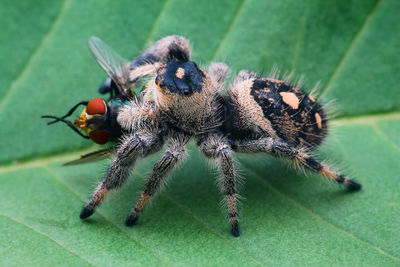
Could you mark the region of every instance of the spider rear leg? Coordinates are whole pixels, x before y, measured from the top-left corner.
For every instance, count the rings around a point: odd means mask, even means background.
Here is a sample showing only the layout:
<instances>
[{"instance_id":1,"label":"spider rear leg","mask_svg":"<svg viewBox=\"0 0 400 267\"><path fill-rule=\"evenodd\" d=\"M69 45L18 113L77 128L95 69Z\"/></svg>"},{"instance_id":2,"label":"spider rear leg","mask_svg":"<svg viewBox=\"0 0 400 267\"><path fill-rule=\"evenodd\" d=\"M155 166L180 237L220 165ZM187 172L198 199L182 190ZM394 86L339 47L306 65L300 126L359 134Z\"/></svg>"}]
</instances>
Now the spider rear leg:
<instances>
[{"instance_id":1,"label":"spider rear leg","mask_svg":"<svg viewBox=\"0 0 400 267\"><path fill-rule=\"evenodd\" d=\"M104 179L96 189L92 197L82 210L79 218L84 219L92 215L95 209L103 200L110 190L120 187L126 180L138 156L146 156L161 149L162 145L161 139L155 134L143 132L139 132L132 135L124 141L118 149L114 160L108 170Z\"/></svg>"},{"instance_id":2,"label":"spider rear leg","mask_svg":"<svg viewBox=\"0 0 400 267\"><path fill-rule=\"evenodd\" d=\"M189 40L188 40L182 36L176 35L171 35L163 38L159 40L147 49L131 63L131 69L134 69L140 66L148 64L152 64L156 62L165 63L169 61L190 61L191 51Z\"/></svg>"},{"instance_id":3,"label":"spider rear leg","mask_svg":"<svg viewBox=\"0 0 400 267\"><path fill-rule=\"evenodd\" d=\"M163 155L155 164L151 173L146 182L144 191L142 193L135 206L132 210L125 222L126 226L131 226L135 224L146 205L151 197L158 191L165 181L165 179L169 172L175 168L183 159L186 155L186 145L190 138L184 137L179 137L172 140L168 148Z\"/></svg>"},{"instance_id":4,"label":"spider rear leg","mask_svg":"<svg viewBox=\"0 0 400 267\"><path fill-rule=\"evenodd\" d=\"M225 193L225 197L229 219L231 227L231 231L232 235L236 237L240 235L238 223L237 203L236 184L236 172L234 160L232 154L232 150L227 140L221 136L216 134L212 134L204 137L199 141L199 145L200 149L206 157L217 160L219 170L221 174L221 190Z\"/></svg>"},{"instance_id":5,"label":"spider rear leg","mask_svg":"<svg viewBox=\"0 0 400 267\"><path fill-rule=\"evenodd\" d=\"M293 160L294 162L311 170L319 173L326 177L335 181L340 184L344 185L351 191L357 191L361 189L361 185L353 180L350 179L346 176L336 172L324 164L320 162L306 153L284 142L269 137L267 138L262 138L257 140L243 141L235 142L234 147L235 151L246 153L252 153L265 152L277 156L281 156L290 160Z\"/></svg>"}]
</instances>

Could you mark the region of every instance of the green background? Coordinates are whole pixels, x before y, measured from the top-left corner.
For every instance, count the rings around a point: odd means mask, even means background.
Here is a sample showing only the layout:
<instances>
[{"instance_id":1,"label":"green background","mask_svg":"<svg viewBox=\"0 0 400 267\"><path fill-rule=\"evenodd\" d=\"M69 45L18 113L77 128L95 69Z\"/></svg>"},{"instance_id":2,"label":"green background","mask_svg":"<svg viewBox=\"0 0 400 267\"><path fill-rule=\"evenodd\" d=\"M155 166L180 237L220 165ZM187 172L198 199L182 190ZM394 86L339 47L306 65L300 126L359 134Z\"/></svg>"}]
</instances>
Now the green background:
<instances>
[{"instance_id":1,"label":"green background","mask_svg":"<svg viewBox=\"0 0 400 267\"><path fill-rule=\"evenodd\" d=\"M198 1L139 1L71 0L57 1L1 0L0 5L0 138L0 266L85 265L105 266L112 265L273 265L400 266L400 90L398 81L400 69L400 0L363 1L311 0L258 1L254 0ZM98 147L79 137L64 125L46 126L40 115L47 114L61 115L77 102L97 96L97 89L106 76L93 59L87 46L88 37L98 36L126 58L132 59L149 44L168 34L182 34L191 40L194 60L204 66L215 59L227 62L235 73L244 68L267 74L275 64L283 73L293 71L298 76L305 74L305 90L320 81L319 93L325 102L332 101L337 115L332 121L331 134L319 151L319 158L327 160L363 184L363 191L356 193L349 193L313 174L296 173L285 162L261 155L238 156L243 183L240 215L241 237L231 237L225 211L220 203L222 198L215 185L215 171L209 169L194 145L190 145L190 158L174 173L168 186L152 203L135 227L127 228L122 224L142 188L143 182L157 155L141 162L126 185L107 200L89 221L81 222L78 217L80 210L103 175L107 162L61 168L61 164Z\"/></svg>"}]
</instances>

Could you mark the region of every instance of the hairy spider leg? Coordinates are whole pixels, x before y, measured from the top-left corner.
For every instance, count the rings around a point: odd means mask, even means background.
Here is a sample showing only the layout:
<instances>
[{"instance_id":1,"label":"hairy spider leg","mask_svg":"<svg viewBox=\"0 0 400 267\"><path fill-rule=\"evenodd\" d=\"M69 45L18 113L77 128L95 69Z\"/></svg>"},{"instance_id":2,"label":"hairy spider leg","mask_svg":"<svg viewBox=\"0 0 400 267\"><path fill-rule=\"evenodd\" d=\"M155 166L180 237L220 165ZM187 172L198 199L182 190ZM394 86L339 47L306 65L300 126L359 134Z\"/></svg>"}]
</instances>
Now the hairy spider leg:
<instances>
[{"instance_id":1,"label":"hairy spider leg","mask_svg":"<svg viewBox=\"0 0 400 267\"><path fill-rule=\"evenodd\" d=\"M184 136L180 136L176 138L172 138L169 145L167 149L160 159L156 162L150 175L147 179L144 190L140 197L137 201L135 206L127 218L125 223L127 226L131 226L135 224L139 217L149 200L162 186L165 182L167 176L185 157L187 153L186 146L190 138Z\"/></svg>"},{"instance_id":2,"label":"hairy spider leg","mask_svg":"<svg viewBox=\"0 0 400 267\"><path fill-rule=\"evenodd\" d=\"M245 153L256 153L263 152L282 157L286 158L311 170L317 172L326 177L335 181L340 184L344 185L351 191L357 191L361 189L361 184L358 183L351 179L346 176L336 172L324 164L323 164L308 154L282 141L279 141L271 137L267 137L256 140L241 141L235 142L234 147L233 145L235 151Z\"/></svg>"},{"instance_id":3,"label":"hairy spider leg","mask_svg":"<svg viewBox=\"0 0 400 267\"><path fill-rule=\"evenodd\" d=\"M152 64L157 62L161 63L165 63L169 61L189 61L191 53L189 40L181 36L175 35L171 35L163 38L159 40L147 49L131 63L131 69L135 69L140 66L148 64Z\"/></svg>"},{"instance_id":4,"label":"hairy spider leg","mask_svg":"<svg viewBox=\"0 0 400 267\"><path fill-rule=\"evenodd\" d=\"M120 187L126 180L130 173L137 158L147 156L152 153L159 151L162 147L163 143L162 139L156 134L147 132L138 132L133 134L124 140L118 149L115 157L105 176L104 180L99 184L92 197L82 210L79 218L84 219L92 215L95 209L103 200L110 190Z\"/></svg>"},{"instance_id":5,"label":"hairy spider leg","mask_svg":"<svg viewBox=\"0 0 400 267\"><path fill-rule=\"evenodd\" d=\"M221 190L225 195L225 197L232 235L236 237L240 235L238 223L237 202L237 196L236 179L237 175L234 160L232 154L232 150L227 140L219 134L214 133L204 135L199 141L199 146L202 153L208 158L217 160L217 164L220 175L220 182Z\"/></svg>"}]
</instances>

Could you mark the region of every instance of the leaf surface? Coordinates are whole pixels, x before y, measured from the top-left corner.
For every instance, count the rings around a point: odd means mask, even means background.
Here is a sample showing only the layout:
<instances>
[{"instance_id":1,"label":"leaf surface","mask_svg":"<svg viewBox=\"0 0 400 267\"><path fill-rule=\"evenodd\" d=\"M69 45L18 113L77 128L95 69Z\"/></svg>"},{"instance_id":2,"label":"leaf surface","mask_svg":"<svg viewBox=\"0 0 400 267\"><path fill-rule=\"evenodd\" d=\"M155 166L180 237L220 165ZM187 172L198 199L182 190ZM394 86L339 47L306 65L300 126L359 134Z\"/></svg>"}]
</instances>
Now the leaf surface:
<instances>
[{"instance_id":1,"label":"leaf surface","mask_svg":"<svg viewBox=\"0 0 400 267\"><path fill-rule=\"evenodd\" d=\"M189 0L185 1L40 1L1 1L0 24L4 30L0 33L0 67L3 73L0 78L0 138L0 163L0 265L89 265L93 266L126 265L213 265L257 266L262 265L292 265L389 266L400 265L400 156L400 90L397 79L400 68L400 25L398 21L399 2L395 0L363 1L266 1L244 0L210 2ZM139 194L147 174L159 155L154 155L138 164L131 178L121 190L112 194L91 218L83 223L78 219L79 212L106 169L108 161L72 167L60 167L64 163L96 148L63 125L45 126L39 115L50 114L61 115L77 102L98 96L97 89L106 76L93 59L87 47L89 36L98 36L125 58L134 58L149 44L168 34L179 34L188 37L192 43L194 60L205 66L211 61L222 60L231 66L233 75L243 68L267 74L275 64L283 73L294 70L296 75L305 74L304 88L309 91L319 81L324 102L334 100L339 116L332 120L332 133L318 151L318 158L327 160L363 184L362 192L349 193L313 174L305 175L288 168L286 163L265 155L237 155L242 178L240 215L241 237L232 238L221 201L222 197L215 185L216 172L209 168L194 144L190 144L190 157L171 177L169 184L144 213L135 227L127 228L122 224Z\"/></svg>"}]
</instances>

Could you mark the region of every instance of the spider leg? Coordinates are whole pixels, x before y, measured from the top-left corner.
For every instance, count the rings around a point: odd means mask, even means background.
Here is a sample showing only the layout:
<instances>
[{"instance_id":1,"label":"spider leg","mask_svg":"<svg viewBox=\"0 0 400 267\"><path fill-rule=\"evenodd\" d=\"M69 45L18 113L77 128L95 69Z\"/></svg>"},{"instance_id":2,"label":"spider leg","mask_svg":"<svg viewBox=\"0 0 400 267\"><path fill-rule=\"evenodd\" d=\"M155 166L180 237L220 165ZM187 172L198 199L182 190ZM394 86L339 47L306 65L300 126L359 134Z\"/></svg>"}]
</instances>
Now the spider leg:
<instances>
[{"instance_id":1,"label":"spider leg","mask_svg":"<svg viewBox=\"0 0 400 267\"><path fill-rule=\"evenodd\" d=\"M165 63L169 61L189 61L191 52L189 41L185 38L181 36L177 35L171 35L163 38L159 40L147 49L131 63L131 69L134 69L138 67L143 65L157 63L155 62Z\"/></svg>"},{"instance_id":2,"label":"spider leg","mask_svg":"<svg viewBox=\"0 0 400 267\"><path fill-rule=\"evenodd\" d=\"M130 71L129 78L131 83L136 83L138 79L144 76L152 74L159 68L159 66L170 61L185 62L190 61L191 51L189 40L182 36L176 35L171 35L163 38L158 41L148 48L131 63L130 64Z\"/></svg>"},{"instance_id":3,"label":"spider leg","mask_svg":"<svg viewBox=\"0 0 400 267\"><path fill-rule=\"evenodd\" d=\"M146 132L138 132L133 134L124 140L117 150L116 155L104 178L103 182L100 183L96 189L92 197L84 207L80 214L80 218L84 219L92 215L96 207L99 205L110 190L120 187L126 180L137 158L141 156L144 157L161 149L163 143L159 136L155 134Z\"/></svg>"},{"instance_id":4,"label":"spider leg","mask_svg":"<svg viewBox=\"0 0 400 267\"><path fill-rule=\"evenodd\" d=\"M167 149L160 159L156 162L150 175L147 179L144 190L141 195L136 204L127 218L125 222L126 226L131 226L135 224L148 201L160 188L163 185L168 174L171 171L183 160L187 153L186 149L186 145L190 138L181 135L172 139Z\"/></svg>"},{"instance_id":5,"label":"spider leg","mask_svg":"<svg viewBox=\"0 0 400 267\"><path fill-rule=\"evenodd\" d=\"M335 181L340 184L344 185L351 191L357 191L361 189L361 184L358 183L344 175L336 172L329 167L299 149L292 146L284 142L269 137L256 140L242 141L235 142L233 146L235 151L239 152L248 153L252 153L265 152L277 156L281 156L291 160L311 170L319 173L326 177Z\"/></svg>"},{"instance_id":6,"label":"spider leg","mask_svg":"<svg viewBox=\"0 0 400 267\"><path fill-rule=\"evenodd\" d=\"M248 79L256 78L257 76L257 74L248 70L241 70L235 78L233 85L234 86L243 81L250 80Z\"/></svg>"},{"instance_id":7,"label":"spider leg","mask_svg":"<svg viewBox=\"0 0 400 267\"><path fill-rule=\"evenodd\" d=\"M236 237L239 236L238 216L237 211L236 177L237 176L235 166L234 160L232 154L232 150L227 140L223 136L216 134L210 134L202 137L199 141L199 145L200 149L206 157L217 160L218 168L221 174L221 190L225 193L225 197L226 201L228 214L230 222L232 235Z\"/></svg>"}]
</instances>

